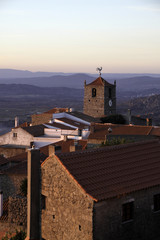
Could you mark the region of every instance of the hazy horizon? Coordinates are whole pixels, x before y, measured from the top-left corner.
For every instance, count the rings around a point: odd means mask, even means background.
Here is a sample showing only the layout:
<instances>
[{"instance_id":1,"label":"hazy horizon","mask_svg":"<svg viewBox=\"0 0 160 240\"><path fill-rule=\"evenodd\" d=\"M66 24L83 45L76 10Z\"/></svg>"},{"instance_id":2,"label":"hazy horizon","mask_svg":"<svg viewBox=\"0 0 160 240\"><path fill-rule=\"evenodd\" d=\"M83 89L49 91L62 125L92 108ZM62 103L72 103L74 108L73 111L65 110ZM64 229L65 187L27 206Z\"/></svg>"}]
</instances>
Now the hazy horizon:
<instances>
[{"instance_id":1,"label":"hazy horizon","mask_svg":"<svg viewBox=\"0 0 160 240\"><path fill-rule=\"evenodd\" d=\"M30 0L26 1L16 0L0 0L0 17L1 37L0 41L1 47L0 68L27 69L36 73L40 69L44 72L75 72L96 73L95 68L102 66L104 73L148 73L159 74L160 70L160 30L159 26L160 18L160 1L156 0L137 0L133 1L123 0L102 0L98 1L94 0L69 1L61 0L49 0L45 1L41 0Z\"/></svg>"},{"instance_id":2,"label":"hazy horizon","mask_svg":"<svg viewBox=\"0 0 160 240\"><path fill-rule=\"evenodd\" d=\"M6 68L0 68L0 70L4 70L4 71L6 70L27 72L36 73L44 73L42 72L51 73L57 73L62 74L60 73L65 74L65 73L68 74L88 74L97 75L97 74L99 75L95 67L95 71L89 72L77 71L79 72L73 71L72 72L68 71L69 72L65 71L61 70L62 71L56 71L52 70L48 71L44 71L41 69L36 70L24 69L23 68L21 69L8 68L10 67ZM103 72L103 68L102 70L102 75L105 74L139 74L137 75L142 74L152 74L158 75L160 74L160 70L158 73L148 72Z\"/></svg>"}]
</instances>

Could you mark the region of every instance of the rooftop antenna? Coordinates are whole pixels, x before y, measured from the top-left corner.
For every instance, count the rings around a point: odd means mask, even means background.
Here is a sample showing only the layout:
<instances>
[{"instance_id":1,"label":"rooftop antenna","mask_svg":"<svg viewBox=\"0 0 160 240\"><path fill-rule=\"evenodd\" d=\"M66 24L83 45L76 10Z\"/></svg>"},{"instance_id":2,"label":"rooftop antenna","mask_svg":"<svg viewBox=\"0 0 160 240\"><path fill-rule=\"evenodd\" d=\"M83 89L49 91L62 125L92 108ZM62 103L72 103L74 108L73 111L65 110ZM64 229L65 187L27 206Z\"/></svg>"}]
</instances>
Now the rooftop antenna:
<instances>
[{"instance_id":1,"label":"rooftop antenna","mask_svg":"<svg viewBox=\"0 0 160 240\"><path fill-rule=\"evenodd\" d=\"M99 73L100 78L101 76L102 67L100 67L98 68L97 66L96 71L100 72Z\"/></svg>"}]
</instances>

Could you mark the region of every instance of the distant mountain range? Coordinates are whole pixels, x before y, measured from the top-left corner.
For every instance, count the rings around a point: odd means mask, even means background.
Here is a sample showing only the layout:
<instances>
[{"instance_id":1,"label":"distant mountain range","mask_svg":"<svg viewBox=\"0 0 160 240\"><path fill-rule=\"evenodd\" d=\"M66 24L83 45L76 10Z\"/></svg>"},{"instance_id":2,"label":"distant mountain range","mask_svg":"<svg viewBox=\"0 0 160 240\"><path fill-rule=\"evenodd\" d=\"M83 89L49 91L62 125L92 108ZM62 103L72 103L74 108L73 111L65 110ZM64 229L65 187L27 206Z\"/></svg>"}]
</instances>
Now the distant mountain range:
<instances>
[{"instance_id":1,"label":"distant mountain range","mask_svg":"<svg viewBox=\"0 0 160 240\"><path fill-rule=\"evenodd\" d=\"M23 84L0 84L0 120L7 119L9 120L12 119L17 115L21 116L21 119L25 120L27 116L34 114L38 112L42 112L50 109L54 107L70 107L82 111L83 107L83 103L84 89L78 89L62 87L40 87L31 85ZM160 124L160 89L154 88L156 89L151 88L146 90L141 91L139 90L138 92L133 90L127 91L122 91L118 89L117 94L117 109L118 113L126 114L129 107L131 109L133 114L146 115L150 116L154 119L154 123Z\"/></svg>"},{"instance_id":2,"label":"distant mountain range","mask_svg":"<svg viewBox=\"0 0 160 240\"><path fill-rule=\"evenodd\" d=\"M80 73L67 75L64 73L48 73L49 74L52 74L52 76L30 77L33 73L27 71L22 72L24 75L24 72L29 75L27 76L29 77L20 77L12 78L16 75L14 73L11 78L2 78L2 76L1 72L3 72L1 68L0 71L0 84L25 84L32 85L40 87L65 87L79 89L83 89L84 87L84 81L85 79L88 84L94 80L98 77L98 74L94 76L94 75L89 74L91 75ZM133 91L137 93L138 95L145 91L149 91L149 94L156 93L150 91L152 89L156 89L156 90L160 89L160 75L153 75L157 77L145 76L136 76L128 78L118 78L118 73L117 75L117 91ZM105 77L106 74L102 74L102 77L111 83L113 83L115 78L112 77L108 78ZM15 71L19 73L20 72L21 73L21 71L15 70L7 70L11 73ZM42 75L47 73L40 72L36 74L38 74ZM123 74L127 77L128 75Z\"/></svg>"},{"instance_id":3,"label":"distant mountain range","mask_svg":"<svg viewBox=\"0 0 160 240\"><path fill-rule=\"evenodd\" d=\"M131 109L133 115L141 115L143 118L143 115L149 117L153 119L153 124L158 125L160 125L160 94L158 94L156 95L144 97L135 98L128 101L123 102L119 103L118 102L119 109L120 109L122 113L126 112L126 109Z\"/></svg>"},{"instance_id":4,"label":"distant mountain range","mask_svg":"<svg viewBox=\"0 0 160 240\"><path fill-rule=\"evenodd\" d=\"M8 98L14 97L14 98L19 96L24 98L26 96L33 97L45 95L45 96L49 96L55 99L59 100L59 99L63 100L67 98L74 101L76 99L83 99L83 89L77 89L62 87L49 87L51 88L45 87L39 87L31 85L23 84L0 84L0 99L3 98L3 99Z\"/></svg>"}]
</instances>

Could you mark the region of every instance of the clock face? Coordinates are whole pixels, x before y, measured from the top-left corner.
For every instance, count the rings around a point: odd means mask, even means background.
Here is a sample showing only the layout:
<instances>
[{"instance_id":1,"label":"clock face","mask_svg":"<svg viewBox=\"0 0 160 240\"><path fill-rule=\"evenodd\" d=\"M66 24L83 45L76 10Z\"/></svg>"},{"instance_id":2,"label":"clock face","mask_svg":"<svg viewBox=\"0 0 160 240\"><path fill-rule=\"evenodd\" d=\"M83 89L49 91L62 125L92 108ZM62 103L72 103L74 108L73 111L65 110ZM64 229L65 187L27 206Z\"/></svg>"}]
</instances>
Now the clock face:
<instances>
[{"instance_id":1,"label":"clock face","mask_svg":"<svg viewBox=\"0 0 160 240\"><path fill-rule=\"evenodd\" d=\"M112 105L112 100L110 98L109 103L110 108Z\"/></svg>"}]
</instances>

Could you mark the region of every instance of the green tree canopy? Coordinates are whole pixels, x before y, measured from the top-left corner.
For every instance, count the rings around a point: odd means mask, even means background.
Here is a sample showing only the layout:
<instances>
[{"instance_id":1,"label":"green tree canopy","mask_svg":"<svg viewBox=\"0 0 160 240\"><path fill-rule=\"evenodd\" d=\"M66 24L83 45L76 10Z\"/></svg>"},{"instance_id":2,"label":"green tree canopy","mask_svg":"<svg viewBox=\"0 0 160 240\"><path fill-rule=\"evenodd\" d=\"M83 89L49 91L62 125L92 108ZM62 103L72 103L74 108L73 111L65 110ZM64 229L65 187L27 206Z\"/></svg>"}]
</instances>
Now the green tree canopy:
<instances>
[{"instance_id":1,"label":"green tree canopy","mask_svg":"<svg viewBox=\"0 0 160 240\"><path fill-rule=\"evenodd\" d=\"M111 115L108 116L104 117L103 117L100 119L102 123L106 123L121 124L125 124L126 122L125 118L120 114L115 114Z\"/></svg>"}]
</instances>

